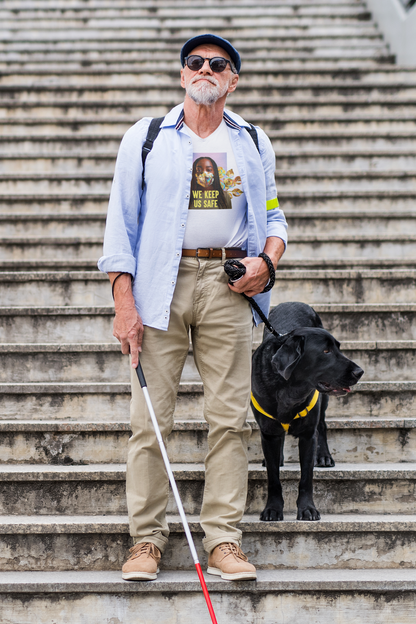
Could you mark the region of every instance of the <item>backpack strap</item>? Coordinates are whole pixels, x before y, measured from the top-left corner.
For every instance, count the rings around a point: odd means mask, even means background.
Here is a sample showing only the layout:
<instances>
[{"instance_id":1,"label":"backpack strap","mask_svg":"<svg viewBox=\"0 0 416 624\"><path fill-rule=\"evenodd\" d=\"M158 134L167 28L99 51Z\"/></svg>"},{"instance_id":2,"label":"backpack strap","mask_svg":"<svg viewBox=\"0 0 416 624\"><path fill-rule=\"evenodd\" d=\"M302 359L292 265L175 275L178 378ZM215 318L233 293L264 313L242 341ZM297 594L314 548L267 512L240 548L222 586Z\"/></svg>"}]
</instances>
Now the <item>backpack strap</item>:
<instances>
[{"instance_id":1,"label":"backpack strap","mask_svg":"<svg viewBox=\"0 0 416 624\"><path fill-rule=\"evenodd\" d=\"M250 124L250 127L244 126L244 127L251 137L259 153L260 153L258 137L257 131L254 125Z\"/></svg>"},{"instance_id":2,"label":"backpack strap","mask_svg":"<svg viewBox=\"0 0 416 624\"><path fill-rule=\"evenodd\" d=\"M142 148L142 189L144 189L145 183L145 162L147 157L149 153L153 148L153 144L158 135L160 131L160 127L165 117L161 117L159 118L153 118L150 123L145 141Z\"/></svg>"}]
</instances>

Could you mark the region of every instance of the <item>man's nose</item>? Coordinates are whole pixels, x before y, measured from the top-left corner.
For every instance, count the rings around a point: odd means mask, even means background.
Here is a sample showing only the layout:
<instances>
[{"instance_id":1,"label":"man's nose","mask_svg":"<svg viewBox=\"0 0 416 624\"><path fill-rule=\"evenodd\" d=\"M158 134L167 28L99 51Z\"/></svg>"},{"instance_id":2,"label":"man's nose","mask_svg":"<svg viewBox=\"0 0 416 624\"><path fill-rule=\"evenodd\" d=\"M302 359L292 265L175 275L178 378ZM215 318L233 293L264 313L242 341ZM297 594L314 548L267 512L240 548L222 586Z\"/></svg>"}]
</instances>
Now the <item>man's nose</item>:
<instances>
[{"instance_id":1,"label":"man's nose","mask_svg":"<svg viewBox=\"0 0 416 624\"><path fill-rule=\"evenodd\" d=\"M212 74L212 70L209 64L209 60L207 59L205 59L203 65L199 71L199 73L207 73Z\"/></svg>"}]
</instances>

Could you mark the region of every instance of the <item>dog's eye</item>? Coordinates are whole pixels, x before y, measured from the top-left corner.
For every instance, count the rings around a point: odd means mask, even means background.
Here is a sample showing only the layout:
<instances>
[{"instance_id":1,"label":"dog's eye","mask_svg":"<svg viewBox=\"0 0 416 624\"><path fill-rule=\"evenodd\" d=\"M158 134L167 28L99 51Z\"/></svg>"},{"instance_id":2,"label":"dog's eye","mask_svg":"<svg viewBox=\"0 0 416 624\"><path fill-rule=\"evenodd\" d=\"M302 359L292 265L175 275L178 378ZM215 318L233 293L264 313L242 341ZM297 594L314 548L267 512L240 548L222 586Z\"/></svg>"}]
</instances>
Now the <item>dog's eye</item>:
<instances>
[{"instance_id":1,"label":"dog's eye","mask_svg":"<svg viewBox=\"0 0 416 624\"><path fill-rule=\"evenodd\" d=\"M331 350L327 349L323 351L325 352L323 353L327 354L331 353Z\"/></svg>"}]
</instances>

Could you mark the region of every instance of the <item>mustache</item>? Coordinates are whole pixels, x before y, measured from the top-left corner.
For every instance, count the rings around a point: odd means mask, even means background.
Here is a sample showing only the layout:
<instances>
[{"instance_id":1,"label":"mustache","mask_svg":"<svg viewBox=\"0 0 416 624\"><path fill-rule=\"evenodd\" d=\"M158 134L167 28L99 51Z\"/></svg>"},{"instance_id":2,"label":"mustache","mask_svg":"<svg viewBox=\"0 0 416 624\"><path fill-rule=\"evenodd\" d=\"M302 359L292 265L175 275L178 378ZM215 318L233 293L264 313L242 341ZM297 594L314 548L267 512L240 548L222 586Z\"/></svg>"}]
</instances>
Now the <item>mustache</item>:
<instances>
[{"instance_id":1,"label":"mustache","mask_svg":"<svg viewBox=\"0 0 416 624\"><path fill-rule=\"evenodd\" d=\"M217 80L212 76L207 75L205 76L199 76L197 75L192 79L190 83L191 85L194 84L200 80L206 80L210 82L212 84L216 86L220 85L219 84Z\"/></svg>"}]
</instances>

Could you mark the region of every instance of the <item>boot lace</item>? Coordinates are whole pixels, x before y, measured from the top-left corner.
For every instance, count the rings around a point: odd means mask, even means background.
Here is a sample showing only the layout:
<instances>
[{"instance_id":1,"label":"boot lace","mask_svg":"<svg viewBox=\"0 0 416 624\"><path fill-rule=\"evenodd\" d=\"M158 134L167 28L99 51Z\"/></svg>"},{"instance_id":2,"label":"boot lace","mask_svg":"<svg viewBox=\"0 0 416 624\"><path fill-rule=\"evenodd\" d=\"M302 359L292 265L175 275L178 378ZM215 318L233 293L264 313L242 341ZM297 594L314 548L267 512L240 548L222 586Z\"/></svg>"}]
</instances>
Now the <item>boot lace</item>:
<instances>
[{"instance_id":1,"label":"boot lace","mask_svg":"<svg viewBox=\"0 0 416 624\"><path fill-rule=\"evenodd\" d=\"M224 555L232 554L236 557L244 561L248 561L248 559L239 546L234 543L220 543L219 548Z\"/></svg>"},{"instance_id":2,"label":"boot lace","mask_svg":"<svg viewBox=\"0 0 416 624\"><path fill-rule=\"evenodd\" d=\"M156 560L159 556L159 552L157 548L154 544L149 542L150 543L140 543L135 545L128 550L131 554L129 558L131 560L135 559L139 557L144 554L151 557Z\"/></svg>"}]
</instances>

